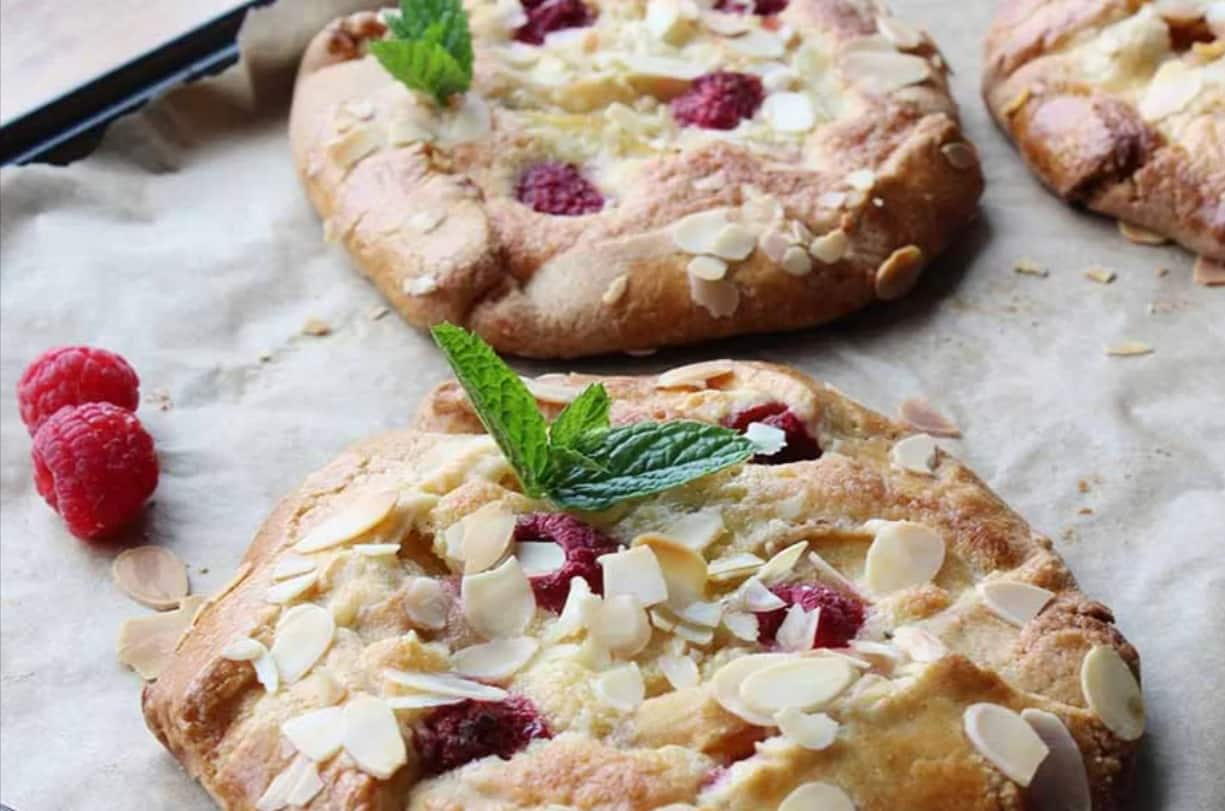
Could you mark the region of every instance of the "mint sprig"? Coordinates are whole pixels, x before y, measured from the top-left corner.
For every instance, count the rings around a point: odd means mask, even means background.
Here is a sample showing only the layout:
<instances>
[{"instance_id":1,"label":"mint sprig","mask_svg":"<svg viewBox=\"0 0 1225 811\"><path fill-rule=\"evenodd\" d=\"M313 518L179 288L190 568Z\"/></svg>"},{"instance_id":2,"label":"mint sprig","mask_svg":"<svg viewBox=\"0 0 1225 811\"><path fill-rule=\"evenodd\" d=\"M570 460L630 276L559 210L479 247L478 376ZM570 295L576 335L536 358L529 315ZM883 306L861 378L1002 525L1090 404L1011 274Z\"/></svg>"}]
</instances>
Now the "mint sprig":
<instances>
[{"instance_id":1,"label":"mint sprig","mask_svg":"<svg viewBox=\"0 0 1225 811\"><path fill-rule=\"evenodd\" d=\"M466 91L471 84L474 58L467 15L460 0L400 0L400 15L389 15L386 20L391 37L370 43L370 51L389 73L409 87L432 95L441 104L445 104L450 96Z\"/></svg>"},{"instance_id":2,"label":"mint sprig","mask_svg":"<svg viewBox=\"0 0 1225 811\"><path fill-rule=\"evenodd\" d=\"M449 323L433 327L432 335L449 362L482 423L506 456L528 496L547 498L562 508L599 511L619 502L664 491L746 460L756 451L754 444L742 435L720 426L685 420L662 422L644 421L613 428L609 419L611 399L601 383L587 386L548 427L523 381L479 338Z\"/></svg>"}]
</instances>

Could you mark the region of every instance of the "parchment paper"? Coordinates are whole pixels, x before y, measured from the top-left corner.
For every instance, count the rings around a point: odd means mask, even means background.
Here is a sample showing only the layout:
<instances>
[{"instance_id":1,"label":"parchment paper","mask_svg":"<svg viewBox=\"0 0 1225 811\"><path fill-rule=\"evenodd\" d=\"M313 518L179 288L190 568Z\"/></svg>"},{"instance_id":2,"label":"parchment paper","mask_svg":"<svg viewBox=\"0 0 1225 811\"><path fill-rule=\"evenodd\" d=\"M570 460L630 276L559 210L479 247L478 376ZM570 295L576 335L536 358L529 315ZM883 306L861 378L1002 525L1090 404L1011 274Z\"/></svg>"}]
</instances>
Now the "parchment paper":
<instances>
[{"instance_id":1,"label":"parchment paper","mask_svg":"<svg viewBox=\"0 0 1225 811\"><path fill-rule=\"evenodd\" d=\"M0 303L3 515L0 560L0 800L20 811L76 809L206 809L212 805L145 729L139 707L140 679L116 663L112 646L121 619L146 613L111 586L112 547L90 547L71 538L32 488L26 436L12 392L24 365L47 346L81 342L117 349L140 371L145 400L139 413L157 440L163 475L146 520L131 535L164 545L189 562L193 590L208 594L227 581L255 530L276 499L353 440L403 423L445 367L426 339L393 316L371 319L381 300L336 248L327 246L293 175L283 130L293 57L333 4L297 3L262 12L242 37L256 69L177 91L141 115L117 125L96 155L69 168L34 167L4 171ZM1052 536L1087 593L1112 606L1120 626L1142 653L1149 720L1134 808L1197 811L1225 807L1225 632L1225 359L1225 291L1193 287L1190 257L1177 249L1134 246L1117 237L1113 223L1071 211L1043 192L989 122L978 96L979 44L993 4L894 0L898 12L931 28L956 72L954 86L970 134L984 155L988 184L980 219L909 298L827 328L634 358L610 357L569 366L590 371L643 372L705 357L736 356L791 363L889 414L908 396L926 395L964 428L964 440L944 442L1038 528ZM1124 338L1148 341L1155 354L1131 358L1107 357L1103 348ZM1049 278L1017 275L1011 266L1024 255L1051 269ZM1119 280L1104 287L1081 275L1091 263L1116 269ZM324 338L299 334L312 316L332 325ZM526 373L555 369L550 364L521 364Z\"/></svg>"}]
</instances>

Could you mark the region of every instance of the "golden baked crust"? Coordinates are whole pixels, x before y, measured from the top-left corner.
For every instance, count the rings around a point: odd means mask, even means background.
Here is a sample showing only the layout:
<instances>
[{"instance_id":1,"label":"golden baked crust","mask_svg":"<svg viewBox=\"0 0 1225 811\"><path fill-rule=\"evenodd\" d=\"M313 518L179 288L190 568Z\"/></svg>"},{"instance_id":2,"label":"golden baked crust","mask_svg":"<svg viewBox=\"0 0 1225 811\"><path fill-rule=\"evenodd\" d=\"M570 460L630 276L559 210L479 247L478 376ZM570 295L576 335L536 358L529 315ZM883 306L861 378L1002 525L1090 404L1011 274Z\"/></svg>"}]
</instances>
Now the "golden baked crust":
<instances>
[{"instance_id":1,"label":"golden baked crust","mask_svg":"<svg viewBox=\"0 0 1225 811\"><path fill-rule=\"evenodd\" d=\"M984 96L998 124L1009 134L1034 172L1058 196L1171 239L1209 258L1225 259L1225 19L1204 0L1002 0L985 45Z\"/></svg>"},{"instance_id":2,"label":"golden baked crust","mask_svg":"<svg viewBox=\"0 0 1225 811\"><path fill-rule=\"evenodd\" d=\"M501 684L535 704L552 732L505 760L490 756L432 777L422 775L412 730L427 710L397 710L399 731L409 743L406 760L387 781L372 777L346 747L315 764L320 783L303 805L313 809L410 809L414 811L569 808L622 810L775 808L798 786L814 780L840 787L860 811L895 809L900 795L909 811L1038 808L1035 791L1053 789L1049 775L1024 788L993 765L962 728L970 705L1046 710L1059 719L1075 741L1054 790L1085 775L1095 809L1117 809L1125 793L1139 729L1118 736L1099 714L1113 706L1081 683L1090 651L1138 674L1138 655L1118 632L1108 609L1082 595L1048 539L1035 533L962 465L941 451L923 472L898 466L906 429L791 370L762 364L712 362L664 377L600 378L614 398L613 422L680 417L714 421L763 402L783 402L825 449L819 459L782 465L747 464L584 519L620 542L673 526L682 515L715 522L701 554L709 561L749 552L765 558L802 541L848 581L800 561L783 578L818 581L867 601L867 619L852 650L784 654L786 661L859 657L854 684L823 708L841 725L835 743L809 749L730 710L713 678L762 645L740 640L721 624L705 643L691 640L687 654L698 668L698 682L673 689L659 658L686 645L656 617L647 647L630 657L641 669L646 697L632 707L610 705L593 685L612 664L583 626L562 633L560 618L539 607L525 633L541 642L540 652ZM400 691L384 670L446 671L451 654L481 640L466 619L463 589L447 590L444 627L411 618L419 578L448 578L450 527L490 503L517 514L550 509L519 494L503 458L476 422L457 386L447 383L424 403L415 427L356 444L281 502L256 537L232 586L201 609L160 678L144 690L144 711L151 730L225 809L253 809L281 771L304 758L278 727L305 712ZM246 637L272 646L287 615L311 605L323 605L337 626L325 652L300 680L266 693L249 661L234 661L230 646ZM938 533L946 552L933 579L868 598L865 559L891 521L916 522ZM349 511L364 497L389 490L400 495L391 514L361 534L311 554L317 578L285 604L270 603L275 568L324 521ZM985 602L983 583L1027 583L1050 592L1028 617L1009 623ZM593 377L553 375L531 383L541 405L552 411ZM710 580L704 597L725 600L737 583ZM928 651L902 644L903 627L927 640ZM394 543L393 554L369 554L372 542Z\"/></svg>"},{"instance_id":3,"label":"golden baked crust","mask_svg":"<svg viewBox=\"0 0 1225 811\"><path fill-rule=\"evenodd\" d=\"M909 27L872 0L794 0L775 18L721 14L717 18L745 21L770 57L747 57L698 21L681 23L689 38L683 49L664 44L642 25L646 2L605 0L595 25L538 49L511 41L504 10L518 4L469 2L476 50L475 83L461 105L442 113L404 88L363 52L365 42L384 33L378 17L369 13L337 20L314 39L302 61L289 128L294 160L328 237L342 242L360 268L409 322L422 327L446 320L472 328L500 351L532 356L577 356L814 325L909 291L923 266L944 249L973 213L983 184L976 151L962 139L940 56L927 35ZM676 127L665 102L684 90L695 72L719 69L773 71L779 89L789 85L807 94L817 123L799 134L777 131L763 111L732 132ZM670 235L683 216L722 208L759 238L760 246L718 281L691 277L686 268L694 255L676 246ZM526 168L544 159L580 164L610 202L599 213L573 217L541 214L514 199L515 181ZM783 266L785 248L841 230L812 254L802 249ZM693 12L712 3L676 1Z\"/></svg>"}]
</instances>

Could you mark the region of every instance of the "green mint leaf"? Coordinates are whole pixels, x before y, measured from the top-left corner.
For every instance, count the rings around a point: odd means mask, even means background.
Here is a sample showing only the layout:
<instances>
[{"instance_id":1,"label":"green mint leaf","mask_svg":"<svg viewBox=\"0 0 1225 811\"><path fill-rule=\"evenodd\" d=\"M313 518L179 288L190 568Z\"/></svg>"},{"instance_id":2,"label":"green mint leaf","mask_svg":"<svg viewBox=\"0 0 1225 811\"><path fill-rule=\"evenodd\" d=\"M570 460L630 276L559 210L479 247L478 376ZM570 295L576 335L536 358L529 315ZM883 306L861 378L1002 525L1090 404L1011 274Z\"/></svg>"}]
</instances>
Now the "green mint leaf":
<instances>
[{"instance_id":1,"label":"green mint leaf","mask_svg":"<svg viewBox=\"0 0 1225 811\"><path fill-rule=\"evenodd\" d=\"M603 384L593 384L586 387L555 419L549 429L550 445L556 448L568 448L574 446L579 438L591 432L606 430L610 427L609 416L611 400Z\"/></svg>"},{"instance_id":2,"label":"green mint leaf","mask_svg":"<svg viewBox=\"0 0 1225 811\"><path fill-rule=\"evenodd\" d=\"M549 466L549 451L546 424L534 398L520 379L482 339L454 325L446 323L434 327L431 331L435 341L446 357L485 428L495 440L515 471L526 493L534 498L544 495L542 483Z\"/></svg>"},{"instance_id":3,"label":"green mint leaf","mask_svg":"<svg viewBox=\"0 0 1225 811\"><path fill-rule=\"evenodd\" d=\"M570 464L554 466L548 483L549 496L561 507L586 510L602 510L620 501L660 492L747 460L755 451L753 443L734 431L720 426L690 421L639 422L581 438L571 453L584 458L584 463L576 464L573 456L569 457Z\"/></svg>"},{"instance_id":4,"label":"green mint leaf","mask_svg":"<svg viewBox=\"0 0 1225 811\"><path fill-rule=\"evenodd\" d=\"M401 13L387 17L391 38L371 43L370 50L389 73L411 88L433 95L441 105L452 95L464 92L471 84L474 58L467 16L460 0L401 0Z\"/></svg>"}]
</instances>

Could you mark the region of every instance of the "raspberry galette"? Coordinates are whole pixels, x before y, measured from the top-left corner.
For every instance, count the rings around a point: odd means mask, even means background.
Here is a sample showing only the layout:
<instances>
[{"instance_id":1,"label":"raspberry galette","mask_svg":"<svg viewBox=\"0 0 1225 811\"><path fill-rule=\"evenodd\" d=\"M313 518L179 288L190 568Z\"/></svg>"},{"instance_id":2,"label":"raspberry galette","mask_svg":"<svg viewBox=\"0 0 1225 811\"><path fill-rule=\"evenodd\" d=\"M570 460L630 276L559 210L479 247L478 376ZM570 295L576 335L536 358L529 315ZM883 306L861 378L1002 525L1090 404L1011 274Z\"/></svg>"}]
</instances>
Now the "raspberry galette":
<instances>
[{"instance_id":1,"label":"raspberry galette","mask_svg":"<svg viewBox=\"0 0 1225 811\"><path fill-rule=\"evenodd\" d=\"M734 427L764 446L757 456L686 484L594 512L567 511L528 495L456 384L443 385L425 403L415 427L364 441L315 474L278 506L255 539L233 584L205 605L143 702L150 728L224 808L408 809L412 811L725 809L994 810L1118 808L1144 723L1136 652L1119 633L1108 608L1085 597L1051 545L926 435L913 435L824 385L777 366L719 361L675 369L659 376L604 378L614 426L685 419ZM529 382L542 410L553 416L595 377L552 376Z\"/></svg>"}]
</instances>

